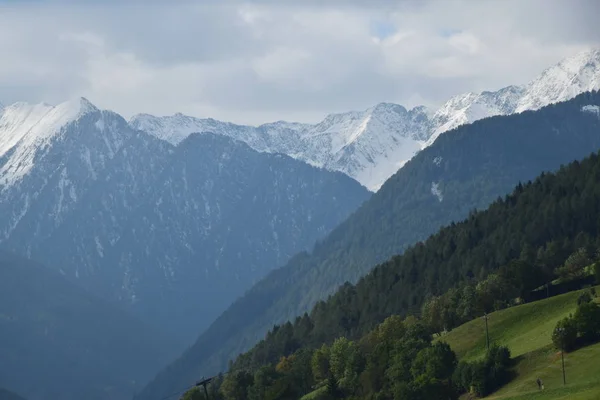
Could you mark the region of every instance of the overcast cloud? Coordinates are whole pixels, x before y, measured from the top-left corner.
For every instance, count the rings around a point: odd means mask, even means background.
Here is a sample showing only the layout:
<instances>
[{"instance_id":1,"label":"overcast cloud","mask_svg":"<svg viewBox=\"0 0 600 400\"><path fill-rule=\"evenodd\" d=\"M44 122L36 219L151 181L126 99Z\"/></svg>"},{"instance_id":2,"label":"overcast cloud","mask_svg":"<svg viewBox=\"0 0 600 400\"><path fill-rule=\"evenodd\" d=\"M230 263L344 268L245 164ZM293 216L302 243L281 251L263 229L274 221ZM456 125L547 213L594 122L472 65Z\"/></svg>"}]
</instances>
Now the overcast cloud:
<instances>
[{"instance_id":1,"label":"overcast cloud","mask_svg":"<svg viewBox=\"0 0 600 400\"><path fill-rule=\"evenodd\" d=\"M523 84L560 59L600 43L598 24L600 0L466 0L400 1L384 0L212 1L135 0L129 1L0 1L0 103L19 101L58 103L74 96L85 96L98 106L116 111L127 117L140 112L165 115L181 112L192 115L253 124L277 120L317 121L327 113L363 109L382 101L395 102L410 107L421 104L433 107L461 92L497 89L510 84Z\"/></svg>"}]
</instances>

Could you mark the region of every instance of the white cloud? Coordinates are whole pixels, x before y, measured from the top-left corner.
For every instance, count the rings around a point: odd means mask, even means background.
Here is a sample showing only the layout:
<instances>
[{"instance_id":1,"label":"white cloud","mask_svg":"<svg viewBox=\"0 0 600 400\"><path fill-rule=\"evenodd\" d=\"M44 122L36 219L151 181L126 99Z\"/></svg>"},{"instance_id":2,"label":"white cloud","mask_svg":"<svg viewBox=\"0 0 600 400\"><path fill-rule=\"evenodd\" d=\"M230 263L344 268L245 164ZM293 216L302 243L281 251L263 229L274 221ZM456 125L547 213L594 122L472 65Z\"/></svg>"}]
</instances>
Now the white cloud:
<instances>
[{"instance_id":1,"label":"white cloud","mask_svg":"<svg viewBox=\"0 0 600 400\"><path fill-rule=\"evenodd\" d=\"M113 109L127 116L141 111L163 115L178 112L248 123L258 123L278 119L318 121L325 113L366 108L380 101L393 101L409 106L420 104L435 105L458 93L498 88L505 85L523 83L562 58L600 42L600 31L596 27L600 4L594 0L516 0L494 1L443 0L394 2L386 1L329 1L325 7L318 1L182 1L38 1L9 4L0 2L0 101L6 103L19 100L57 102L71 96L84 95L100 107Z\"/></svg>"}]
</instances>

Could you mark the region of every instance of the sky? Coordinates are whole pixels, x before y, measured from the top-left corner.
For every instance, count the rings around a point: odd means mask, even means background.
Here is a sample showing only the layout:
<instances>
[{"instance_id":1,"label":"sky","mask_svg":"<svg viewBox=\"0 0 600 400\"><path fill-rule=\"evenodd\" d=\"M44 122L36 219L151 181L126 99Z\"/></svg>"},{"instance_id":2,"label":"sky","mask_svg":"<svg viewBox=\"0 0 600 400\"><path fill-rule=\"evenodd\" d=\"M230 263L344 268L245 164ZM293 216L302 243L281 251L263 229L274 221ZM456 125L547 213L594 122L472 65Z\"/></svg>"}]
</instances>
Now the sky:
<instances>
[{"instance_id":1,"label":"sky","mask_svg":"<svg viewBox=\"0 0 600 400\"><path fill-rule=\"evenodd\" d=\"M424 105L435 108L454 95L470 91L495 90L511 84L523 84L563 58L600 44L600 29L596 28L600 5L598 0L295 0L203 0L199 1L179 0L0 0L0 103L8 104L17 101L57 103L82 95L100 108L113 110L128 118L137 113L168 115L180 113L253 125L277 120L316 122L329 113L365 109L381 102L394 102L409 107Z\"/></svg>"}]
</instances>

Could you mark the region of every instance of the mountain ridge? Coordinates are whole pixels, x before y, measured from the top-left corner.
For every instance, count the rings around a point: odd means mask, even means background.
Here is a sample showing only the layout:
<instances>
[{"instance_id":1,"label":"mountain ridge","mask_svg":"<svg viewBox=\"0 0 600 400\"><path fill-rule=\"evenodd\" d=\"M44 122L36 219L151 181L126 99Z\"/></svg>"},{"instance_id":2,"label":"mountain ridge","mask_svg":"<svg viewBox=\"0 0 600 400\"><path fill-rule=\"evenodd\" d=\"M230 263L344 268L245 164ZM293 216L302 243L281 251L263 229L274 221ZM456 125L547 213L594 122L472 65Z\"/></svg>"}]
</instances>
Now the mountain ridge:
<instances>
[{"instance_id":1,"label":"mountain ridge","mask_svg":"<svg viewBox=\"0 0 600 400\"><path fill-rule=\"evenodd\" d=\"M480 93L465 93L453 97L436 110L430 110L423 106L418 106L408 110L403 106L392 103L380 103L365 110L331 114L327 115L321 122L314 124L293 123L284 121L256 126L238 125L211 119L202 119L188 116L178 113L171 116L157 117L147 114L134 115L129 121L132 126L175 144L189 133L209 131L243 140L256 150L264 152L284 153L313 165L345 173L372 191L377 191L385 181L418 152L432 144L441 134L459 126L492 116L513 114L536 109L557 102L567 100L583 92L600 89L600 49L591 49L567 58L548 68L526 85L505 87L495 91L484 91Z\"/></svg>"}]
</instances>

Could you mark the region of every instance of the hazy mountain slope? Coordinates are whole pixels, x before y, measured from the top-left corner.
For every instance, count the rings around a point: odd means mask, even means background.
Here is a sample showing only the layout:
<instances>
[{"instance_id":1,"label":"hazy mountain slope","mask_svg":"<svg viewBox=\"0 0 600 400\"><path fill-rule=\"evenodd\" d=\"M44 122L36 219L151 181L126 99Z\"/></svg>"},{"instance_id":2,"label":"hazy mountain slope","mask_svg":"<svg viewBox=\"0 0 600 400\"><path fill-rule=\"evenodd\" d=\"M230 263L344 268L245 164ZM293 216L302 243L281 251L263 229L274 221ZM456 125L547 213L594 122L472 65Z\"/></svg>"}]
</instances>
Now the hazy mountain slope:
<instances>
[{"instance_id":1,"label":"hazy mountain slope","mask_svg":"<svg viewBox=\"0 0 600 400\"><path fill-rule=\"evenodd\" d=\"M172 356L172 343L145 325L119 309L90 295L55 272L15 255L0 250L0 360L0 386L10 387L32 400L108 399L127 399L162 365Z\"/></svg>"},{"instance_id":2,"label":"hazy mountain slope","mask_svg":"<svg viewBox=\"0 0 600 400\"><path fill-rule=\"evenodd\" d=\"M543 171L558 169L560 165L583 157L600 148L600 119L595 112L587 111L600 104L600 92L582 94L570 101L532 112L502 117L489 118L451 131L439 137L435 143L415 156L355 213L318 244L313 252L296 255L286 266L271 273L221 315L183 356L160 374L143 392L142 398L152 399L189 382L193 376L213 373L225 367L228 359L249 348L275 323L283 322L309 309L315 301L325 297L346 280L355 281L373 266L401 252L408 246L429 236L441 226L466 217L471 209L484 208L499 196L506 194L520 181L532 179Z\"/></svg>"},{"instance_id":3,"label":"hazy mountain slope","mask_svg":"<svg viewBox=\"0 0 600 400\"><path fill-rule=\"evenodd\" d=\"M143 132L134 130L118 114L99 110L83 98L56 106L17 104L8 107L0 117L0 178L0 241L7 248L60 268L63 274L103 298L118 301L149 323L168 329L182 339L182 348L235 299L270 270L284 264L294 253L309 248L358 207L370 195L367 190L346 175L313 167L289 157L257 152L242 142L221 136L188 137L176 147ZM188 317L203 312L202 320Z\"/></svg>"},{"instance_id":4,"label":"hazy mountain slope","mask_svg":"<svg viewBox=\"0 0 600 400\"><path fill-rule=\"evenodd\" d=\"M134 298L132 306L141 316L170 324L174 329L186 331L184 337L192 339L249 287L275 267L282 265L298 250L310 248L317 239L324 236L340 221L350 214L369 195L366 190L344 175L321 170L282 155L260 154L244 144L221 136L206 134L189 136L173 152L170 161L152 185L153 189L128 216L128 228L114 248L105 255L108 263L129 267L127 287ZM200 313L203 318L189 318Z\"/></svg>"},{"instance_id":5,"label":"hazy mountain slope","mask_svg":"<svg viewBox=\"0 0 600 400\"><path fill-rule=\"evenodd\" d=\"M352 177L374 192L407 161L419 151L433 143L439 135L458 126L496 115L507 115L528 110L535 110L552 103L567 100L583 92L600 89L600 50L589 50L565 59L556 65L545 70L529 84L522 86L509 86L500 90L461 94L450 99L437 110L428 111L424 106L408 110L401 106L385 102L363 111L357 111L328 115L323 121L313 125L282 122L262 125L258 127L242 126L209 119L199 119L180 114L164 117L156 117L146 114L135 116L129 121L131 125L164 140L177 144L191 133L208 131L242 140L257 151L287 154L311 164L342 172Z\"/></svg>"}]
</instances>

